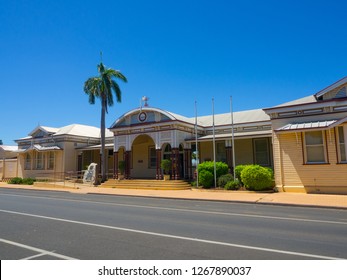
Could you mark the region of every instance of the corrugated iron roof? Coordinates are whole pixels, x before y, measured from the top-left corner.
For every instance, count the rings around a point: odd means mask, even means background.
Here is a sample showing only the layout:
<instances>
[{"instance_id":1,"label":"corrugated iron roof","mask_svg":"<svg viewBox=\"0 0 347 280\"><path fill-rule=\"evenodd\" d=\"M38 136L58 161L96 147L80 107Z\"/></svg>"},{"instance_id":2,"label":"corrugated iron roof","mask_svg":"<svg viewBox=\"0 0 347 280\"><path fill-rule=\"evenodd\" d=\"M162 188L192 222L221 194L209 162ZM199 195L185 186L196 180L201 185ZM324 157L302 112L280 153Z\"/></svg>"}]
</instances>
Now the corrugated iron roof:
<instances>
[{"instance_id":1,"label":"corrugated iron roof","mask_svg":"<svg viewBox=\"0 0 347 280\"><path fill-rule=\"evenodd\" d=\"M274 131L278 132L302 130L318 129L322 129L327 128L332 126L338 122L338 120L327 120L323 121L316 121L300 123L291 123L284 126Z\"/></svg>"}]
</instances>

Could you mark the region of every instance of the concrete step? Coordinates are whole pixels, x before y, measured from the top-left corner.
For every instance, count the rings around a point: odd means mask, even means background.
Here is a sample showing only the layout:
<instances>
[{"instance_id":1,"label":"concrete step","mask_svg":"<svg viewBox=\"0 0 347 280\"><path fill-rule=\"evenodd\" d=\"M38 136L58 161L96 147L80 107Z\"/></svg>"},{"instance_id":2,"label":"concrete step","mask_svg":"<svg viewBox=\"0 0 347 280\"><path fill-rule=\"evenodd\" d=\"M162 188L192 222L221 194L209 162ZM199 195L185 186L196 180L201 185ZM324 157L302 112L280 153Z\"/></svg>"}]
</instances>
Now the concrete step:
<instances>
[{"instance_id":1,"label":"concrete step","mask_svg":"<svg viewBox=\"0 0 347 280\"><path fill-rule=\"evenodd\" d=\"M182 180L171 180L167 181L161 180L143 180L139 179L121 180L117 180L111 179L100 185L102 186L99 187L121 188L126 189L141 189L164 190L178 190L189 189L192 187L189 183Z\"/></svg>"}]
</instances>

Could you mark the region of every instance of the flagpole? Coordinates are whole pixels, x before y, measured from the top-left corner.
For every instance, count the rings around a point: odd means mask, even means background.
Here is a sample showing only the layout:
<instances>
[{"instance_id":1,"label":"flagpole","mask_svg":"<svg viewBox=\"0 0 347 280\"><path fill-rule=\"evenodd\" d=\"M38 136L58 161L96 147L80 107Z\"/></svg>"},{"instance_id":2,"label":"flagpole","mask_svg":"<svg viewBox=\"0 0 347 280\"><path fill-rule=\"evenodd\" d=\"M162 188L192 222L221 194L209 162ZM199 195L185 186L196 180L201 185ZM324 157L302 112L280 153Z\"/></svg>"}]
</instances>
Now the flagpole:
<instances>
[{"instance_id":1,"label":"flagpole","mask_svg":"<svg viewBox=\"0 0 347 280\"><path fill-rule=\"evenodd\" d=\"M198 170L199 158L198 141L198 136L197 119L197 101L195 101L195 133L196 151L196 159L195 157L196 163L196 183L197 189L199 186L199 174Z\"/></svg>"},{"instance_id":2,"label":"flagpole","mask_svg":"<svg viewBox=\"0 0 347 280\"><path fill-rule=\"evenodd\" d=\"M233 113L232 100L232 96L230 96L230 105L231 121L232 138L232 153L233 169L233 174L234 180L236 179L235 176L236 175L235 170L235 153L234 136L234 122Z\"/></svg>"},{"instance_id":3,"label":"flagpole","mask_svg":"<svg viewBox=\"0 0 347 280\"><path fill-rule=\"evenodd\" d=\"M213 123L213 154L214 170L214 185L215 189L217 187L216 176L216 155L215 138L215 126L214 109L214 98L212 98L212 107Z\"/></svg>"}]
</instances>

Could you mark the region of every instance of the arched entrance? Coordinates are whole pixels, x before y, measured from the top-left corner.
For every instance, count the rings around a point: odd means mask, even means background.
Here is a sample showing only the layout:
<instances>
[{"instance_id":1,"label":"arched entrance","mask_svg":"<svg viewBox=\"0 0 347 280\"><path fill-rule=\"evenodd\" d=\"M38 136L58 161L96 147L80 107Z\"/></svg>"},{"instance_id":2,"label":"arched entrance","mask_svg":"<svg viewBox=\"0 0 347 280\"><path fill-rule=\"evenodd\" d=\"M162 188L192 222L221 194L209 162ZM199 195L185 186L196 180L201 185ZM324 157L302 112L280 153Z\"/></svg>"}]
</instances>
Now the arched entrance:
<instances>
[{"instance_id":1,"label":"arched entrance","mask_svg":"<svg viewBox=\"0 0 347 280\"><path fill-rule=\"evenodd\" d=\"M151 137L145 134L136 137L132 144L131 155L133 156L130 160L131 178L140 179L156 179L157 158L156 153L155 143Z\"/></svg>"},{"instance_id":2,"label":"arched entrance","mask_svg":"<svg viewBox=\"0 0 347 280\"><path fill-rule=\"evenodd\" d=\"M172 179L178 179L185 178L184 165L184 152L183 145L179 145L179 148L172 148L170 144L166 143L163 147L163 159L167 159L171 160L172 164L172 169L171 173Z\"/></svg>"}]
</instances>

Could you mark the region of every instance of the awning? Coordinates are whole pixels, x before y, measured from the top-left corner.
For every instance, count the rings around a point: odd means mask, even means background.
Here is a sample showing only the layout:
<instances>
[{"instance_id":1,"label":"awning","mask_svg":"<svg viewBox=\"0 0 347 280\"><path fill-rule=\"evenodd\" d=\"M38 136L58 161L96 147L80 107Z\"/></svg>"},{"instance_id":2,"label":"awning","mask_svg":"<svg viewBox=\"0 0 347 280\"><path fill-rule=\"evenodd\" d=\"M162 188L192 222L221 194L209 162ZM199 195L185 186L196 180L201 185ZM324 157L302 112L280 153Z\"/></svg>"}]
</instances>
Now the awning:
<instances>
[{"instance_id":1,"label":"awning","mask_svg":"<svg viewBox=\"0 0 347 280\"><path fill-rule=\"evenodd\" d=\"M234 134L234 138L237 139L254 138L267 137L271 137L272 135L272 130L264 130L260 131L255 131L239 132L235 132ZM218 140L229 140L233 137L231 133L226 133L228 134L215 134L215 139ZM208 136L204 136L197 138L198 142L211 141L213 140L213 135L206 135ZM196 141L194 137L190 139L185 139L186 142L192 142L192 143Z\"/></svg>"},{"instance_id":2,"label":"awning","mask_svg":"<svg viewBox=\"0 0 347 280\"><path fill-rule=\"evenodd\" d=\"M81 147L76 149L79 150L83 151L92 150L99 150L101 149L101 145L99 144L100 145L87 146ZM114 144L112 143L108 143L106 144L105 145L105 149L112 149L114 148Z\"/></svg>"},{"instance_id":3,"label":"awning","mask_svg":"<svg viewBox=\"0 0 347 280\"><path fill-rule=\"evenodd\" d=\"M41 152L50 151L63 150L58 146L42 146L38 144L34 144L36 145L33 145L26 149L20 149L19 152L27 152L33 150Z\"/></svg>"},{"instance_id":4,"label":"awning","mask_svg":"<svg viewBox=\"0 0 347 280\"><path fill-rule=\"evenodd\" d=\"M331 120L319 121L315 121L300 123L291 123L284 126L275 130L276 133L285 132L297 132L309 130L320 130L329 129L337 126L347 121L347 117L346 117L339 120Z\"/></svg>"}]
</instances>

